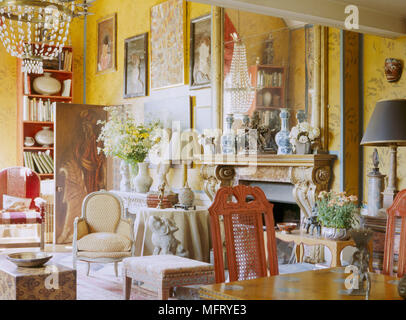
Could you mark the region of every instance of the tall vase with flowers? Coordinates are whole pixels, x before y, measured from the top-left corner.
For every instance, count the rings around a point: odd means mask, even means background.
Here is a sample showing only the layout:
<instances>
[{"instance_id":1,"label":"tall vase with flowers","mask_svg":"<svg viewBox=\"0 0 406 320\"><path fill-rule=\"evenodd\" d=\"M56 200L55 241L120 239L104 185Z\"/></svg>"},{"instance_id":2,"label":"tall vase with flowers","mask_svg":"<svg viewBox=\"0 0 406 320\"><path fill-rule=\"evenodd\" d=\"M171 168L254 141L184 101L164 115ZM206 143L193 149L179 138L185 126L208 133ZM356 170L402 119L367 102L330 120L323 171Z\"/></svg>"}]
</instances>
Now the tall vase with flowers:
<instances>
[{"instance_id":1,"label":"tall vase with flowers","mask_svg":"<svg viewBox=\"0 0 406 320\"><path fill-rule=\"evenodd\" d=\"M148 165L145 161L152 147L159 143L160 139L155 133L159 126L158 122L146 125L138 124L131 114L127 111L123 111L122 108L112 107L106 107L105 109L108 113L109 117L107 121L99 121L98 124L103 125L98 140L103 142L104 147L98 150L107 156L116 157L128 163L132 169L138 168L137 173L132 182L134 188L136 192L147 193L152 185L152 179L148 173Z\"/></svg>"},{"instance_id":2,"label":"tall vase with flowers","mask_svg":"<svg viewBox=\"0 0 406 320\"><path fill-rule=\"evenodd\" d=\"M349 232L359 221L359 209L357 205L358 199L355 195L347 196L345 191L339 193L332 191L328 192L324 191L319 194L317 202L318 214L318 220L322 226L322 235L323 237L335 240L348 240L350 236Z\"/></svg>"}]
</instances>

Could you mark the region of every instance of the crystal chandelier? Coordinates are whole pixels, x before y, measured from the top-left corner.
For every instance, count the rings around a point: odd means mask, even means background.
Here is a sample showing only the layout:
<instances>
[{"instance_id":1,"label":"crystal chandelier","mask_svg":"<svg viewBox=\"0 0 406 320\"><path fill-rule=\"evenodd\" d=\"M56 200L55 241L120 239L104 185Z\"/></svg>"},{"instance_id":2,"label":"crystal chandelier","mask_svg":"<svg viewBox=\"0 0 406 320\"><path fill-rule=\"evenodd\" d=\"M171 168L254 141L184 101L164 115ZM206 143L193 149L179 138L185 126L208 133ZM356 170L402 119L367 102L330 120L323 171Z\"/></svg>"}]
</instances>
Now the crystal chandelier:
<instances>
[{"instance_id":1,"label":"crystal chandelier","mask_svg":"<svg viewBox=\"0 0 406 320\"><path fill-rule=\"evenodd\" d=\"M252 85L250 76L248 70L246 47L236 33L232 34L234 45L234 49L231 66L229 82L226 85L225 91L229 93L230 101L230 112L233 114L244 114L250 109L255 95L255 89Z\"/></svg>"},{"instance_id":2,"label":"crystal chandelier","mask_svg":"<svg viewBox=\"0 0 406 320\"><path fill-rule=\"evenodd\" d=\"M74 17L87 14L87 9L92 1L66 0L0 0L0 38L8 53L18 58L22 59L22 71L29 73L43 73L43 59L52 59L58 57L66 43L68 38L70 23Z\"/></svg>"}]
</instances>

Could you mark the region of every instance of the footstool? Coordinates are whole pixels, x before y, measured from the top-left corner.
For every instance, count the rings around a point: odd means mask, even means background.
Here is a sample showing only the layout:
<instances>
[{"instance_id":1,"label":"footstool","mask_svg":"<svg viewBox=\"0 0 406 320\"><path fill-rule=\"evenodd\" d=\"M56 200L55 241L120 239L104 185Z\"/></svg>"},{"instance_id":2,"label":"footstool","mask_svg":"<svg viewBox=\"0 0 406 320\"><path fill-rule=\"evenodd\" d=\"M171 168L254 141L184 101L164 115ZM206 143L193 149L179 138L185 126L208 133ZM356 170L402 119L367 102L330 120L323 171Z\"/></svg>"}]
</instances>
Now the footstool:
<instances>
[{"instance_id":1,"label":"footstool","mask_svg":"<svg viewBox=\"0 0 406 320\"><path fill-rule=\"evenodd\" d=\"M172 289L177 286L213 284L215 280L214 266L210 264L173 255L157 255L153 256L147 256L127 258L123 260L124 296L124 300L129 300L131 292L132 280L142 283L148 290L156 292L159 300L168 300Z\"/></svg>"}]
</instances>

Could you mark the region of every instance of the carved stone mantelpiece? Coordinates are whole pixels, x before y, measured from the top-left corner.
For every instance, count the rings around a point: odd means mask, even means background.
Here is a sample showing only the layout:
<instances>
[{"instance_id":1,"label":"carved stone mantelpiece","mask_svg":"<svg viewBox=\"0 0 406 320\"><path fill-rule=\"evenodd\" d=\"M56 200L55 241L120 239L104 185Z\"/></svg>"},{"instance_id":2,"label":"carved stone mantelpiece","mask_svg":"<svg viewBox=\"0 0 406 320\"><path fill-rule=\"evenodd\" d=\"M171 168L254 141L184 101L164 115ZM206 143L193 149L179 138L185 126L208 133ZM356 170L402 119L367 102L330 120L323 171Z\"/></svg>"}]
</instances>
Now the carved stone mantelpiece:
<instances>
[{"instance_id":1,"label":"carved stone mantelpiece","mask_svg":"<svg viewBox=\"0 0 406 320\"><path fill-rule=\"evenodd\" d=\"M201 172L202 177L205 182L205 191L209 198L213 201L216 191L221 187L236 184L254 182L277 183L288 183L294 185L293 195L298 204L301 209L302 215L302 220L311 215L312 208L315 203L317 195L322 191L328 189L332 174L332 165L337 156L325 154L317 155L267 155L255 157L241 157L237 156L233 157L227 156L206 157L199 160L202 165Z\"/></svg>"},{"instance_id":2,"label":"carved stone mantelpiece","mask_svg":"<svg viewBox=\"0 0 406 320\"><path fill-rule=\"evenodd\" d=\"M202 177L205 183L204 188L207 195L213 202L216 192L220 187L238 184L248 184L252 182L275 183L285 183L294 185L293 196L301 210L301 225L303 225L305 218L311 216L313 207L318 195L321 191L328 190L332 175L332 165L337 156L325 154L319 154L315 155L267 155L255 157L224 156L220 155L207 157L200 159ZM313 254L315 262L319 262L317 257L322 257L321 248L316 248L316 253Z\"/></svg>"}]
</instances>

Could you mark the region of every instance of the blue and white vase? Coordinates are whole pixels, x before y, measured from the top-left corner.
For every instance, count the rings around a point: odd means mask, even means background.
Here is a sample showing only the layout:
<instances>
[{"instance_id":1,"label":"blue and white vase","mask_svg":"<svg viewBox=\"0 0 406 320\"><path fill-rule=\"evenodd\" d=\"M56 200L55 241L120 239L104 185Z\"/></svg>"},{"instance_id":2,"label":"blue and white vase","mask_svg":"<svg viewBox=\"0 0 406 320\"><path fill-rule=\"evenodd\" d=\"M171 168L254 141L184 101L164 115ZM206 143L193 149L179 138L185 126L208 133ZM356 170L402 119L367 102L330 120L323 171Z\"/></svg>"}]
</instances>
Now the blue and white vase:
<instances>
[{"instance_id":1,"label":"blue and white vase","mask_svg":"<svg viewBox=\"0 0 406 320\"><path fill-rule=\"evenodd\" d=\"M221 138L222 152L224 154L235 155L236 153L236 136L232 128L233 122L234 122L234 118L232 114L228 114L226 118L226 122L227 126Z\"/></svg>"},{"instance_id":2,"label":"blue and white vase","mask_svg":"<svg viewBox=\"0 0 406 320\"><path fill-rule=\"evenodd\" d=\"M278 146L278 154L282 155L291 154L293 153L293 149L291 144L290 141L290 135L289 122L290 114L288 110L289 109L283 108L280 113L281 123L281 131L276 135L275 139L276 143Z\"/></svg>"}]
</instances>

